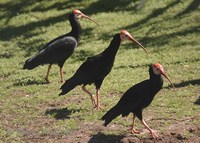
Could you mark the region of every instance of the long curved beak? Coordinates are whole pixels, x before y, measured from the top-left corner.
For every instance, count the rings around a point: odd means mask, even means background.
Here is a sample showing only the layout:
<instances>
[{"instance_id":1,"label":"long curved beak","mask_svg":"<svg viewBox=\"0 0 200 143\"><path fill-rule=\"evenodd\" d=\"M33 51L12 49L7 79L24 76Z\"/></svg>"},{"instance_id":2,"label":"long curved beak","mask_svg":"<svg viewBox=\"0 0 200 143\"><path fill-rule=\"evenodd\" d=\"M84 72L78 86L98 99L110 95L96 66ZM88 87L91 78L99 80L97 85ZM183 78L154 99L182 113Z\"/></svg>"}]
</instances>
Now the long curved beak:
<instances>
[{"instance_id":1,"label":"long curved beak","mask_svg":"<svg viewBox=\"0 0 200 143\"><path fill-rule=\"evenodd\" d=\"M93 22L97 25L99 26L99 24L97 23L92 19L88 16L82 13L82 17L88 19Z\"/></svg>"},{"instance_id":2,"label":"long curved beak","mask_svg":"<svg viewBox=\"0 0 200 143\"><path fill-rule=\"evenodd\" d=\"M147 49L143 47L142 44L139 43L136 39L131 36L132 37L129 37L130 40L134 42L138 45L144 50L147 55L148 55L149 52L146 50Z\"/></svg>"},{"instance_id":3,"label":"long curved beak","mask_svg":"<svg viewBox=\"0 0 200 143\"><path fill-rule=\"evenodd\" d=\"M161 70L161 74L170 82L174 90L175 90L175 86L174 85L171 81L170 79L163 70Z\"/></svg>"}]
</instances>

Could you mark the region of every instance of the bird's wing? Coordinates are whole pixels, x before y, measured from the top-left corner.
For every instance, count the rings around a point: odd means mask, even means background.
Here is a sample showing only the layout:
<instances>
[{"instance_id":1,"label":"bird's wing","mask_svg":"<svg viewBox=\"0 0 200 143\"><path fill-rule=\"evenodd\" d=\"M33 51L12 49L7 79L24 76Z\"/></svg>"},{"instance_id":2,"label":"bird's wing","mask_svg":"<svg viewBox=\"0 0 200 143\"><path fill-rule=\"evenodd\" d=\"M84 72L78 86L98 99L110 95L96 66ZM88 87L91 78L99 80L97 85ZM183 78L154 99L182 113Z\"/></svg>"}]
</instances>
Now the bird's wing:
<instances>
[{"instance_id":1,"label":"bird's wing","mask_svg":"<svg viewBox=\"0 0 200 143\"><path fill-rule=\"evenodd\" d=\"M70 36L67 34L63 34L65 35L62 35L58 37L57 37L54 39L45 44L40 50L41 51L44 49L48 48L51 44L56 43L58 41L62 40L64 38Z\"/></svg>"},{"instance_id":2,"label":"bird's wing","mask_svg":"<svg viewBox=\"0 0 200 143\"><path fill-rule=\"evenodd\" d=\"M72 54L74 50L77 45L77 42L75 38L71 37L63 37L65 36L58 38L57 39L52 41L53 42L48 43L48 45L43 48L37 55L36 53L36 56L40 56L42 61L47 62L52 62L52 63L60 61L65 61L67 57L68 57Z\"/></svg>"},{"instance_id":3,"label":"bird's wing","mask_svg":"<svg viewBox=\"0 0 200 143\"><path fill-rule=\"evenodd\" d=\"M76 72L74 76L77 80L77 81L81 82L78 84L83 84L88 82L91 83L89 82L94 82L94 80L98 79L102 79L108 72L109 74L109 69L105 68L104 62L103 61L101 55L95 55L97 56L89 57L88 58L79 68Z\"/></svg>"},{"instance_id":4,"label":"bird's wing","mask_svg":"<svg viewBox=\"0 0 200 143\"><path fill-rule=\"evenodd\" d=\"M148 96L148 93L145 91L149 91L150 87L150 83L149 80L145 80L145 81L139 83L133 86L126 91L117 104L117 106L120 106L122 110L129 112L127 111L131 111L135 109L140 108L141 105L143 100Z\"/></svg>"}]
</instances>

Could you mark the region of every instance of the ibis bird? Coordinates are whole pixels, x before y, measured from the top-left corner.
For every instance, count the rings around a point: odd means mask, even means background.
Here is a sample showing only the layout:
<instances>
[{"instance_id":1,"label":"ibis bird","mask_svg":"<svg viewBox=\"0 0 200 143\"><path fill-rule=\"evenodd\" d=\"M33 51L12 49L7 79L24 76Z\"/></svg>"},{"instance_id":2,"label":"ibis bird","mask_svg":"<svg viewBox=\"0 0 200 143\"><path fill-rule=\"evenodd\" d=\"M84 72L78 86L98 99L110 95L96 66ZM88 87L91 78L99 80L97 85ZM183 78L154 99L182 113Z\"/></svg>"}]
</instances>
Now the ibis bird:
<instances>
[{"instance_id":1,"label":"ibis bird","mask_svg":"<svg viewBox=\"0 0 200 143\"><path fill-rule=\"evenodd\" d=\"M78 85L83 85L82 88L86 93L90 95L93 106L98 109L100 108L99 93L100 88L104 79L110 72L112 68L117 52L122 41L127 40L134 42L144 49L146 53L147 52L145 48L133 37L132 37L128 31L124 30L123 30L119 33L115 34L109 46L102 52L92 57L88 57L86 61L81 65L72 77L67 80L66 81L61 87L62 92L58 95L63 95L67 93L77 86ZM96 87L96 100L94 97L91 92L88 91L85 87L86 85L91 84L92 84L93 82Z\"/></svg>"},{"instance_id":2,"label":"ibis bird","mask_svg":"<svg viewBox=\"0 0 200 143\"><path fill-rule=\"evenodd\" d=\"M118 103L105 114L105 115L100 119L105 120L104 125L105 126L107 126L111 121L117 117L117 116L122 115L122 117L127 116L131 113L133 114L133 123L131 128L131 132L134 133L139 133L139 131L135 130L134 125L134 123L135 117L139 118L139 119L145 127L149 130L154 139L159 139L158 135L149 127L143 118L142 112L144 108L148 107L152 101L154 97L161 89L163 85L163 80L161 75L163 75L172 85L174 89L175 89L174 85L166 74L164 70L162 65L158 63L157 63L155 64L150 65L149 70L150 79L146 80L143 81L133 86L126 91L121 98Z\"/></svg>"},{"instance_id":3,"label":"ibis bird","mask_svg":"<svg viewBox=\"0 0 200 143\"><path fill-rule=\"evenodd\" d=\"M52 40L43 46L43 48L35 55L31 58L25 61L25 63L23 67L23 69L27 69L30 70L40 65L49 64L47 72L45 79L48 83L50 82L48 76L49 78L49 74L52 64L56 64L59 66L60 70L60 82L64 82L63 75L63 69L62 69L65 62L72 54L77 46L80 40L81 28L79 21L79 19L84 18L88 19L92 21L98 25L98 24L89 17L80 11L76 9L72 11L72 12L69 16L69 21L71 25L72 30L68 33L58 37Z\"/></svg>"}]
</instances>

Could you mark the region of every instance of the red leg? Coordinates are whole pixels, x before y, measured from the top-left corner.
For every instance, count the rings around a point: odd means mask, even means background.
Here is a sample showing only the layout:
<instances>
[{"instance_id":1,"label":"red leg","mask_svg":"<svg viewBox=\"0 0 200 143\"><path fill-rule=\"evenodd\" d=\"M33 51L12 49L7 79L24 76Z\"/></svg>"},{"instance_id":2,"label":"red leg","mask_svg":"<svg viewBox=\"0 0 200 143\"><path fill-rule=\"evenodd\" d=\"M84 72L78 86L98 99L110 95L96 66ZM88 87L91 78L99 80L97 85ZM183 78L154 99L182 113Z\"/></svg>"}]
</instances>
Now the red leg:
<instances>
[{"instance_id":1,"label":"red leg","mask_svg":"<svg viewBox=\"0 0 200 143\"><path fill-rule=\"evenodd\" d=\"M139 134L141 132L136 130L135 130L134 126L135 120L135 115L133 113L133 123L130 129L132 134Z\"/></svg>"},{"instance_id":2,"label":"red leg","mask_svg":"<svg viewBox=\"0 0 200 143\"><path fill-rule=\"evenodd\" d=\"M47 73L45 79L47 82L48 83L50 83L49 79L48 79L51 67L51 63L48 67Z\"/></svg>"},{"instance_id":3,"label":"red leg","mask_svg":"<svg viewBox=\"0 0 200 143\"><path fill-rule=\"evenodd\" d=\"M160 139L156 133L154 132L156 131L154 131L148 126L144 120L142 120L142 124L149 130L151 134L154 139L159 140Z\"/></svg>"},{"instance_id":4,"label":"red leg","mask_svg":"<svg viewBox=\"0 0 200 143\"><path fill-rule=\"evenodd\" d=\"M60 69L60 79L61 77L60 82L63 83L64 82L63 75L63 70L61 66Z\"/></svg>"},{"instance_id":5,"label":"red leg","mask_svg":"<svg viewBox=\"0 0 200 143\"><path fill-rule=\"evenodd\" d=\"M90 98L91 96L91 101L95 108L96 105L96 102L94 97L91 92L88 91L85 87L86 86L82 86L82 90L88 94L89 94Z\"/></svg>"},{"instance_id":6,"label":"red leg","mask_svg":"<svg viewBox=\"0 0 200 143\"><path fill-rule=\"evenodd\" d=\"M97 101L96 106L97 109L102 109L102 107L100 105L99 90L100 89L96 89L96 97Z\"/></svg>"}]
</instances>

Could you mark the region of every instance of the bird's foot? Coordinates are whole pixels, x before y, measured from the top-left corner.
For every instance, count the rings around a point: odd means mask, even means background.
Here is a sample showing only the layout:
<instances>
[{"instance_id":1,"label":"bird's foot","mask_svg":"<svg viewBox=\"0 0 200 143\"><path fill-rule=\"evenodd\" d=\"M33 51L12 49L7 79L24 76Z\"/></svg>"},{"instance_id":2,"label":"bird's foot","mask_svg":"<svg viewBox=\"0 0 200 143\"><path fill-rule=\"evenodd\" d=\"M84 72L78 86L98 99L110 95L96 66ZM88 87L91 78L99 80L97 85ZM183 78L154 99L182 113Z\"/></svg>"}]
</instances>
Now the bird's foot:
<instances>
[{"instance_id":1,"label":"bird's foot","mask_svg":"<svg viewBox=\"0 0 200 143\"><path fill-rule=\"evenodd\" d=\"M132 127L127 130L130 130L132 134L140 134L140 131L137 130Z\"/></svg>"},{"instance_id":2,"label":"bird's foot","mask_svg":"<svg viewBox=\"0 0 200 143\"><path fill-rule=\"evenodd\" d=\"M136 130L133 128L131 131L132 134L140 134L140 131Z\"/></svg>"},{"instance_id":3,"label":"bird's foot","mask_svg":"<svg viewBox=\"0 0 200 143\"><path fill-rule=\"evenodd\" d=\"M94 96L95 95L91 95L91 100L93 105L96 106L96 100Z\"/></svg>"},{"instance_id":4,"label":"bird's foot","mask_svg":"<svg viewBox=\"0 0 200 143\"><path fill-rule=\"evenodd\" d=\"M46 77L45 76L45 81L48 83L50 83L49 79Z\"/></svg>"},{"instance_id":5,"label":"bird's foot","mask_svg":"<svg viewBox=\"0 0 200 143\"><path fill-rule=\"evenodd\" d=\"M98 110L100 109L104 109L99 105L95 105L95 107L94 108Z\"/></svg>"},{"instance_id":6,"label":"bird's foot","mask_svg":"<svg viewBox=\"0 0 200 143\"><path fill-rule=\"evenodd\" d=\"M150 132L152 136L155 140L160 140L159 136L157 135L155 131L151 130Z\"/></svg>"},{"instance_id":7,"label":"bird's foot","mask_svg":"<svg viewBox=\"0 0 200 143\"><path fill-rule=\"evenodd\" d=\"M65 81L63 79L58 82L63 83L65 82Z\"/></svg>"}]
</instances>

